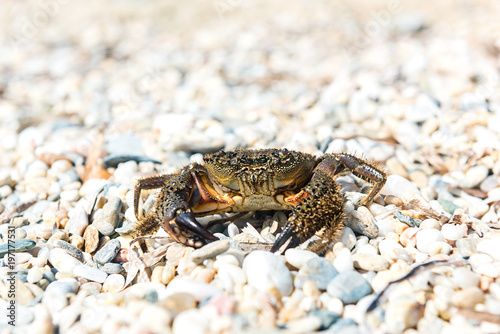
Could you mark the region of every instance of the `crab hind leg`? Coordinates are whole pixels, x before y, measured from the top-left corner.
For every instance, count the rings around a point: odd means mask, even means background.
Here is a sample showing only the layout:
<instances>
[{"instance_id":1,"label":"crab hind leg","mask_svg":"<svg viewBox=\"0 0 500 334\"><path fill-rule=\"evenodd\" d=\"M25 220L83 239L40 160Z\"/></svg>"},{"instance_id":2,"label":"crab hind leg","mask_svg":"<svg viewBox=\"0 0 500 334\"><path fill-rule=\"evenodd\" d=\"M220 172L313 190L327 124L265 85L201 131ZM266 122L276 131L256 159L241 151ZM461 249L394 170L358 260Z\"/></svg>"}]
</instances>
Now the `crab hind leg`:
<instances>
[{"instance_id":1,"label":"crab hind leg","mask_svg":"<svg viewBox=\"0 0 500 334\"><path fill-rule=\"evenodd\" d=\"M297 202L292 210L292 213L283 231L278 237L271 249L271 253L280 249L291 238L291 242L285 248L289 248L305 241L322 229L334 231L341 228L344 217L344 201L339 184L335 181L336 169L332 160L325 160L316 167L314 174L309 183L296 195L289 196ZM333 232L327 235L334 236Z\"/></svg>"},{"instance_id":2,"label":"crab hind leg","mask_svg":"<svg viewBox=\"0 0 500 334\"><path fill-rule=\"evenodd\" d=\"M341 170L345 171L345 169L349 170L351 173L365 181L369 182L373 185L369 190L367 196L363 199L362 205L367 205L371 203L384 185L387 179L387 174L375 163L348 153L334 153L326 156L326 159L333 159L342 164L338 165L337 163L337 171Z\"/></svg>"}]
</instances>

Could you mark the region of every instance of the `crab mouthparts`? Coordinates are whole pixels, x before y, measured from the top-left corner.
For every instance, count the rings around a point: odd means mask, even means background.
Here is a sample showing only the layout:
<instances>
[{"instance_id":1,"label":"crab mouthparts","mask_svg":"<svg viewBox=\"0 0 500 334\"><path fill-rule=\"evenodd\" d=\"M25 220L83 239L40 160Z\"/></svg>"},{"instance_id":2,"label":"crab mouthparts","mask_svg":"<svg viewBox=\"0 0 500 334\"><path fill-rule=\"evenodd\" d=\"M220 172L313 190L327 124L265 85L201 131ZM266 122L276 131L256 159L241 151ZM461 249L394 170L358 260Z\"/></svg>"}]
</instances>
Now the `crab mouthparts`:
<instances>
[{"instance_id":1,"label":"crab mouthparts","mask_svg":"<svg viewBox=\"0 0 500 334\"><path fill-rule=\"evenodd\" d=\"M185 228L206 239L206 240L215 241L220 240L211 233L207 230L195 219L191 213L186 212L182 212L175 218L175 222L180 226Z\"/></svg>"}]
</instances>

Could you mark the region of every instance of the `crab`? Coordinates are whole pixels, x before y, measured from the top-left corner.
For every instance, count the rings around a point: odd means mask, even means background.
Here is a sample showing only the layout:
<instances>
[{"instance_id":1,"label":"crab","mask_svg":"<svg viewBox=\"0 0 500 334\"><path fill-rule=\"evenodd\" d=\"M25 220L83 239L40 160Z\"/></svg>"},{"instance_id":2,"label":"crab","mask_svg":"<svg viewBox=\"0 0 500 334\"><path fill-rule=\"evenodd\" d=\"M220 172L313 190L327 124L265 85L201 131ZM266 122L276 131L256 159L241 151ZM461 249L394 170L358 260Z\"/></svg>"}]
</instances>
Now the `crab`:
<instances>
[{"instance_id":1,"label":"crab","mask_svg":"<svg viewBox=\"0 0 500 334\"><path fill-rule=\"evenodd\" d=\"M234 213L264 210L287 210L291 211L287 222L271 248L271 252L275 252L288 242L284 249L295 247L317 234L321 241L314 251L324 250L332 241L343 225L345 200L344 195L336 178L341 175L351 173L372 185L360 204L369 205L381 190L387 179L386 173L375 163L355 155L343 152L327 154L319 157L310 154L284 149L235 149L204 155L202 164L193 163L172 174L162 174L139 179L134 190L134 210L138 223L136 229L139 236L154 234L161 226L175 240L185 245L197 248L218 239L198 222L196 217L226 213ZM139 204L142 190L160 189L152 208L144 214L139 215Z\"/></svg>"}]
</instances>

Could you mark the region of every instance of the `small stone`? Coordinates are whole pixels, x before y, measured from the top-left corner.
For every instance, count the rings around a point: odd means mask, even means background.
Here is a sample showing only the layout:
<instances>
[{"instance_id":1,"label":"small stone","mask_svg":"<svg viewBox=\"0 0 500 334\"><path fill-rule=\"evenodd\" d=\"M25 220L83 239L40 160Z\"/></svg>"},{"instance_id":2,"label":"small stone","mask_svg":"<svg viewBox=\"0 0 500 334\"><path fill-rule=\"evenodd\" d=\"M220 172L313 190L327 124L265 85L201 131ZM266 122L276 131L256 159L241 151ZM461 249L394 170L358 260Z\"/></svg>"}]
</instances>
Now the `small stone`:
<instances>
[{"instance_id":1,"label":"small stone","mask_svg":"<svg viewBox=\"0 0 500 334\"><path fill-rule=\"evenodd\" d=\"M96 250L99 244L99 232L96 227L92 224L85 229L83 236L83 237L85 241L85 252L90 254Z\"/></svg>"},{"instance_id":2,"label":"small stone","mask_svg":"<svg viewBox=\"0 0 500 334\"><path fill-rule=\"evenodd\" d=\"M367 295L372 291L370 284L365 280L362 275L355 271L349 271L347 272L341 273L334 278L327 286L327 292L333 297L338 298L345 304L353 304L357 302L362 298Z\"/></svg>"},{"instance_id":3,"label":"small stone","mask_svg":"<svg viewBox=\"0 0 500 334\"><path fill-rule=\"evenodd\" d=\"M384 195L392 195L397 197L402 198L407 194L411 193L420 195L420 192L416 185L402 176L395 174L391 174L393 175L389 175L385 184L380 193Z\"/></svg>"},{"instance_id":4,"label":"small stone","mask_svg":"<svg viewBox=\"0 0 500 334\"><path fill-rule=\"evenodd\" d=\"M208 330L209 322L202 314L199 310L195 309L191 309L182 312L177 315L174 320L172 326L172 334L177 334L194 333L192 334L204 333Z\"/></svg>"},{"instance_id":5,"label":"small stone","mask_svg":"<svg viewBox=\"0 0 500 334\"><path fill-rule=\"evenodd\" d=\"M424 308L419 304L412 297L403 296L390 301L387 307L385 317L389 334L390 333L402 333L405 329L415 327L419 319L423 316L423 312Z\"/></svg>"},{"instance_id":6,"label":"small stone","mask_svg":"<svg viewBox=\"0 0 500 334\"><path fill-rule=\"evenodd\" d=\"M499 186L499 181L497 176L495 175L490 175L483 180L480 185L480 190L487 192L496 188Z\"/></svg>"},{"instance_id":7,"label":"small stone","mask_svg":"<svg viewBox=\"0 0 500 334\"><path fill-rule=\"evenodd\" d=\"M162 304L164 308L168 309L176 315L181 312L187 310L191 309L196 308L197 304L197 300L192 294L180 292L179 293L175 293L169 296L164 300Z\"/></svg>"},{"instance_id":8,"label":"small stone","mask_svg":"<svg viewBox=\"0 0 500 334\"><path fill-rule=\"evenodd\" d=\"M29 270L27 276L27 282L30 283L36 284L38 282L43 278L43 272L39 269L41 268L34 267L30 269Z\"/></svg>"},{"instance_id":9,"label":"small stone","mask_svg":"<svg viewBox=\"0 0 500 334\"><path fill-rule=\"evenodd\" d=\"M452 297L452 302L455 307L472 309L479 303L483 303L485 299L483 291L479 288L474 286L475 287L468 287L454 293Z\"/></svg>"},{"instance_id":10,"label":"small stone","mask_svg":"<svg viewBox=\"0 0 500 334\"><path fill-rule=\"evenodd\" d=\"M185 293L190 294L198 301L205 300L203 299L209 298L222 292L221 289L213 285L197 281L193 279L186 277L182 277L178 276L171 281L168 285L165 291L168 296L178 293Z\"/></svg>"},{"instance_id":11,"label":"small stone","mask_svg":"<svg viewBox=\"0 0 500 334\"><path fill-rule=\"evenodd\" d=\"M95 282L102 283L106 280L107 274L104 272L96 268L93 268L87 265L78 265L73 269L73 273L75 276L82 277Z\"/></svg>"},{"instance_id":12,"label":"small stone","mask_svg":"<svg viewBox=\"0 0 500 334\"><path fill-rule=\"evenodd\" d=\"M210 243L192 252L190 255L191 260L196 264L200 264L207 259L213 258L220 254L221 254L228 250L230 246L229 240L219 240Z\"/></svg>"},{"instance_id":13,"label":"small stone","mask_svg":"<svg viewBox=\"0 0 500 334\"><path fill-rule=\"evenodd\" d=\"M483 165L477 165L468 169L465 173L465 174L460 183L460 186L464 188L474 188L478 186L488 175L489 171L488 167L487 167Z\"/></svg>"},{"instance_id":14,"label":"small stone","mask_svg":"<svg viewBox=\"0 0 500 334\"><path fill-rule=\"evenodd\" d=\"M244 284L247 282L246 275L243 269L236 265L224 263L219 266L218 271L218 275L219 279L223 282L226 291L232 291L235 286Z\"/></svg>"},{"instance_id":15,"label":"small stone","mask_svg":"<svg viewBox=\"0 0 500 334\"><path fill-rule=\"evenodd\" d=\"M318 309L319 310L314 310L308 313L308 315L318 317L321 321L321 325L319 329L320 330L325 330L331 327L340 317L340 313L337 313L326 310Z\"/></svg>"},{"instance_id":16,"label":"small stone","mask_svg":"<svg viewBox=\"0 0 500 334\"><path fill-rule=\"evenodd\" d=\"M144 329L148 329L148 332L155 333L160 333L165 331L165 328L169 328L169 326L172 320L172 316L169 310L160 307L156 305L147 305L141 312L139 317L139 321Z\"/></svg>"},{"instance_id":17,"label":"small stone","mask_svg":"<svg viewBox=\"0 0 500 334\"><path fill-rule=\"evenodd\" d=\"M467 258L471 256L472 254L476 253L476 244L472 241L468 239L463 238L456 241L456 246L461 257Z\"/></svg>"},{"instance_id":18,"label":"small stone","mask_svg":"<svg viewBox=\"0 0 500 334\"><path fill-rule=\"evenodd\" d=\"M480 252L487 254L496 259L500 261L500 237L498 237L494 239L483 239L477 243L477 251Z\"/></svg>"},{"instance_id":19,"label":"small stone","mask_svg":"<svg viewBox=\"0 0 500 334\"><path fill-rule=\"evenodd\" d=\"M435 219L429 218L431 219L427 219L423 220L419 227L421 229L434 229L438 230L441 229L441 224Z\"/></svg>"},{"instance_id":20,"label":"small stone","mask_svg":"<svg viewBox=\"0 0 500 334\"><path fill-rule=\"evenodd\" d=\"M67 242L62 240L55 240L54 242L54 246L62 249L66 251L67 253L75 258L81 262L83 261L83 255L82 253L78 248Z\"/></svg>"},{"instance_id":21,"label":"small stone","mask_svg":"<svg viewBox=\"0 0 500 334\"><path fill-rule=\"evenodd\" d=\"M446 255L450 254L453 248L451 245L443 241L437 241L430 243L427 247L427 251L429 255L433 256L438 254L442 254Z\"/></svg>"},{"instance_id":22,"label":"small stone","mask_svg":"<svg viewBox=\"0 0 500 334\"><path fill-rule=\"evenodd\" d=\"M475 287L479 286L480 279L479 275L473 272L468 268L464 267L458 267L453 270L452 277L453 280L459 288Z\"/></svg>"},{"instance_id":23,"label":"small stone","mask_svg":"<svg viewBox=\"0 0 500 334\"><path fill-rule=\"evenodd\" d=\"M75 267L83 263L70 255L64 250L60 248L55 248L50 251L49 260L53 267L55 267L59 272L70 273L72 274Z\"/></svg>"},{"instance_id":24,"label":"small stone","mask_svg":"<svg viewBox=\"0 0 500 334\"><path fill-rule=\"evenodd\" d=\"M68 212L69 220L65 228L69 233L78 235L82 236L84 232L88 225L88 216L83 207L77 206L76 208Z\"/></svg>"},{"instance_id":25,"label":"small stone","mask_svg":"<svg viewBox=\"0 0 500 334\"><path fill-rule=\"evenodd\" d=\"M347 248L343 247L337 254L334 260L333 264L335 268L339 273L354 270L354 266L351 252Z\"/></svg>"},{"instance_id":26,"label":"small stone","mask_svg":"<svg viewBox=\"0 0 500 334\"><path fill-rule=\"evenodd\" d=\"M119 274L110 274L110 275L106 277L104 282L102 288L104 292L118 292L122 290L125 284L125 277Z\"/></svg>"},{"instance_id":27,"label":"small stone","mask_svg":"<svg viewBox=\"0 0 500 334\"><path fill-rule=\"evenodd\" d=\"M95 282L86 282L88 283L83 283L80 287L80 291L84 291L90 295L95 295L100 293L102 289L102 284Z\"/></svg>"},{"instance_id":28,"label":"small stone","mask_svg":"<svg viewBox=\"0 0 500 334\"><path fill-rule=\"evenodd\" d=\"M319 317L313 316L306 316L306 317L290 321L287 323L287 327L291 333L297 333L295 334L304 333L308 333L313 332L320 329L322 324L321 320Z\"/></svg>"},{"instance_id":29,"label":"small stone","mask_svg":"<svg viewBox=\"0 0 500 334\"><path fill-rule=\"evenodd\" d=\"M114 263L108 262L109 263L105 263L100 269L106 273L111 275L112 274L118 274L124 271L124 269L122 265L118 263Z\"/></svg>"},{"instance_id":30,"label":"small stone","mask_svg":"<svg viewBox=\"0 0 500 334\"><path fill-rule=\"evenodd\" d=\"M355 268L359 268L368 271L379 271L383 270L388 269L389 263L380 255L361 253L357 253L352 255L353 264Z\"/></svg>"},{"instance_id":31,"label":"small stone","mask_svg":"<svg viewBox=\"0 0 500 334\"><path fill-rule=\"evenodd\" d=\"M60 294L65 295L70 293L74 293L76 294L79 288L79 285L77 280L73 278L64 278L57 281L55 281L49 284L44 292L48 292L53 290Z\"/></svg>"},{"instance_id":32,"label":"small stone","mask_svg":"<svg viewBox=\"0 0 500 334\"><path fill-rule=\"evenodd\" d=\"M425 229L427 230L422 230L417 233L416 236L417 239L416 248L420 251L424 253L428 253L428 249L427 248L430 243L437 241L444 241L444 239L440 231L439 230L431 229Z\"/></svg>"},{"instance_id":33,"label":"small stone","mask_svg":"<svg viewBox=\"0 0 500 334\"><path fill-rule=\"evenodd\" d=\"M122 206L122 201L117 197L112 197L104 206L103 208L96 211L94 215L94 219L93 224L102 235L108 236L114 233L115 229L119 223L120 213Z\"/></svg>"},{"instance_id":34,"label":"small stone","mask_svg":"<svg viewBox=\"0 0 500 334\"><path fill-rule=\"evenodd\" d=\"M451 241L455 241L462 238L466 236L467 232L466 230L459 225L451 224L444 224L441 229L442 236L446 239Z\"/></svg>"},{"instance_id":35,"label":"small stone","mask_svg":"<svg viewBox=\"0 0 500 334\"><path fill-rule=\"evenodd\" d=\"M338 273L331 263L325 258L316 257L309 260L301 267L294 281L296 287L301 289L306 281L310 281L314 282L317 288L321 290L325 290L330 282Z\"/></svg>"},{"instance_id":36,"label":"small stone","mask_svg":"<svg viewBox=\"0 0 500 334\"><path fill-rule=\"evenodd\" d=\"M345 334L356 334L361 333L356 322L353 319L349 318L340 318L331 326L329 331L332 333Z\"/></svg>"},{"instance_id":37,"label":"small stone","mask_svg":"<svg viewBox=\"0 0 500 334\"><path fill-rule=\"evenodd\" d=\"M168 284L171 282L175 275L175 268L173 265L169 265L167 262L167 264L163 270L162 272L161 283L164 284Z\"/></svg>"},{"instance_id":38,"label":"small stone","mask_svg":"<svg viewBox=\"0 0 500 334\"><path fill-rule=\"evenodd\" d=\"M356 236L351 228L347 227L344 227L341 232L340 236L339 241L343 243L346 248L350 250L355 246L357 241Z\"/></svg>"},{"instance_id":39,"label":"small stone","mask_svg":"<svg viewBox=\"0 0 500 334\"><path fill-rule=\"evenodd\" d=\"M229 237L232 238L239 234L239 229L234 223L230 223L227 228Z\"/></svg>"},{"instance_id":40,"label":"small stone","mask_svg":"<svg viewBox=\"0 0 500 334\"><path fill-rule=\"evenodd\" d=\"M291 294L293 290L293 283L291 274L283 261L278 257L272 253L264 251L252 251L245 259L243 263L243 269L246 273L248 284L260 291L266 292L270 289L274 287L278 289L283 297Z\"/></svg>"},{"instance_id":41,"label":"small stone","mask_svg":"<svg viewBox=\"0 0 500 334\"><path fill-rule=\"evenodd\" d=\"M296 268L300 269L304 263L308 261L313 258L317 258L318 256L317 254L310 251L293 248L291 248L285 251L285 258L287 262Z\"/></svg>"},{"instance_id":42,"label":"small stone","mask_svg":"<svg viewBox=\"0 0 500 334\"><path fill-rule=\"evenodd\" d=\"M2 257L9 252L24 252L29 250L35 247L36 243L34 240L28 239L19 239L21 240L17 240L12 243L7 243L7 242L1 245L0 246L0 258Z\"/></svg>"},{"instance_id":43,"label":"small stone","mask_svg":"<svg viewBox=\"0 0 500 334\"><path fill-rule=\"evenodd\" d=\"M98 251L96 253L93 258L95 262L99 263L100 264L104 264L110 262L118 253L121 247L120 241L116 239L113 239L108 242Z\"/></svg>"}]
</instances>

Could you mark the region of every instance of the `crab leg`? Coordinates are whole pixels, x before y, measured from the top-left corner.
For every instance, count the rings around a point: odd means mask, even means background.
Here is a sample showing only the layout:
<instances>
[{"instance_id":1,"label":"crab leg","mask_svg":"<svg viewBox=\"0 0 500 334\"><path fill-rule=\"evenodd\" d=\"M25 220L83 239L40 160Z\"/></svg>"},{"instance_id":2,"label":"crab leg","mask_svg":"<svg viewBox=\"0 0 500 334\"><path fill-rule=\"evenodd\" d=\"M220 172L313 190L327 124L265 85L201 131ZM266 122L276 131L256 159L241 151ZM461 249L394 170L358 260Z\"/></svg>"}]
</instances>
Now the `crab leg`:
<instances>
[{"instance_id":1,"label":"crab leg","mask_svg":"<svg viewBox=\"0 0 500 334\"><path fill-rule=\"evenodd\" d=\"M301 191L299 196L292 196L288 201L297 203L294 207L287 223L282 233L279 235L271 249L272 253L279 249L291 238L291 242L286 246L287 249L305 241L311 237L317 232L324 228L329 229L333 231L340 230L344 216L344 205L343 198L339 184L335 181L336 167L335 162L331 159L326 159L317 166L310 181Z\"/></svg>"},{"instance_id":2,"label":"crab leg","mask_svg":"<svg viewBox=\"0 0 500 334\"><path fill-rule=\"evenodd\" d=\"M337 165L337 174L344 174L339 171L346 169L356 176L374 185L369 191L367 195L361 204L366 205L370 204L383 187L387 179L387 176L385 172L381 170L377 164L347 153L338 153L327 155L325 160L332 158L341 163Z\"/></svg>"}]
</instances>

